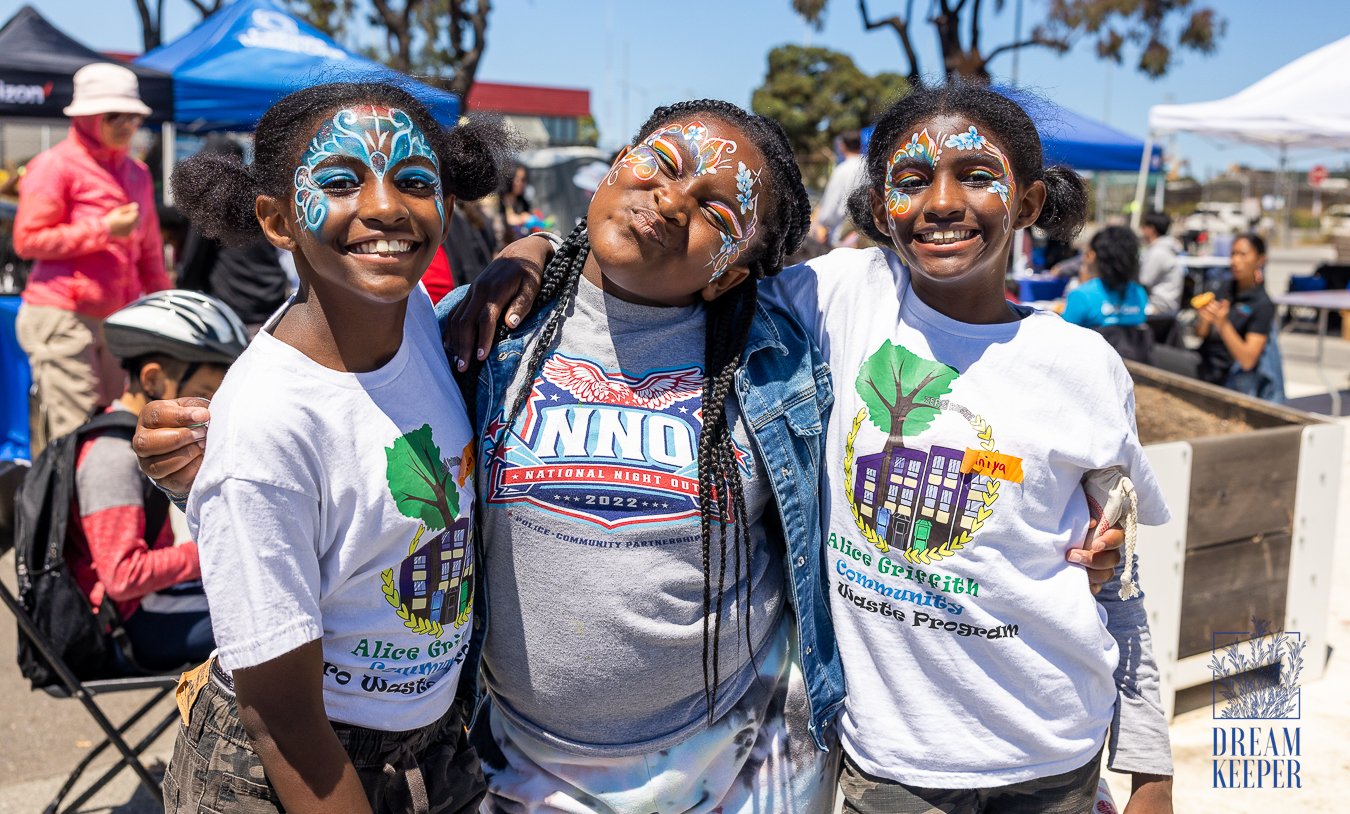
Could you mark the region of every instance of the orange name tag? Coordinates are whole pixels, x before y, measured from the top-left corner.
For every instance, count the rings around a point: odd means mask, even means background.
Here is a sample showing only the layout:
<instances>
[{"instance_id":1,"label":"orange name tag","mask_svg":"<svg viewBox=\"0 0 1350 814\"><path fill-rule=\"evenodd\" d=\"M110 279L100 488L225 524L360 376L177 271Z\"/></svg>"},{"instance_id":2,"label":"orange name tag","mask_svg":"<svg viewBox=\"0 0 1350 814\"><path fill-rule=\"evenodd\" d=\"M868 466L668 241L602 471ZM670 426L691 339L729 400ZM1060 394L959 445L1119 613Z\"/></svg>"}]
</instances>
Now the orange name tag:
<instances>
[{"instance_id":1,"label":"orange name tag","mask_svg":"<svg viewBox=\"0 0 1350 814\"><path fill-rule=\"evenodd\" d=\"M1022 460L1017 457L989 451L968 448L964 455L961 468L962 473L978 473L995 479L1021 483L1023 479Z\"/></svg>"},{"instance_id":2,"label":"orange name tag","mask_svg":"<svg viewBox=\"0 0 1350 814\"><path fill-rule=\"evenodd\" d=\"M185 727L189 724L190 713L195 700L210 678L210 671L211 659L195 668L181 674L175 693L177 704L182 722Z\"/></svg>"}]
</instances>

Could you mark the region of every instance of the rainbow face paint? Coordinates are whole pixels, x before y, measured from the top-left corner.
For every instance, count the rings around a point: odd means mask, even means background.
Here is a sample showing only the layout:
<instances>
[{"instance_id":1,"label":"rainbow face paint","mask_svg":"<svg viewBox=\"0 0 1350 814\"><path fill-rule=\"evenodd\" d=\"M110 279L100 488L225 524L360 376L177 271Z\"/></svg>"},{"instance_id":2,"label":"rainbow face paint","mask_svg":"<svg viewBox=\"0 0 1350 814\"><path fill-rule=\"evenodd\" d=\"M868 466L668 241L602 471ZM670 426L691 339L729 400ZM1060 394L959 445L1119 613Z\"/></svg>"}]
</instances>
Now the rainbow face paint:
<instances>
[{"instance_id":1,"label":"rainbow face paint","mask_svg":"<svg viewBox=\"0 0 1350 814\"><path fill-rule=\"evenodd\" d=\"M884 188L886 206L889 217L893 219L907 215L911 207L911 197L899 186L906 177L900 163L915 160L928 164L930 169L936 168L941 155L941 135L935 141L925 128L922 132L912 134L911 139L895 151L890 158Z\"/></svg>"},{"instance_id":2,"label":"rainbow face paint","mask_svg":"<svg viewBox=\"0 0 1350 814\"><path fill-rule=\"evenodd\" d=\"M326 219L331 204L324 186L342 180L358 185L360 180L349 167L341 164L318 166L334 156L358 160L371 170L379 183L392 168L396 181L415 180L428 184L434 189L437 209L443 229L445 221L444 199L438 159L425 134L405 111L381 106L357 106L340 110L320 125L302 157L294 175L294 199L298 222L312 232L318 231ZM419 164L405 164L410 158L425 158L432 168Z\"/></svg>"},{"instance_id":3,"label":"rainbow face paint","mask_svg":"<svg viewBox=\"0 0 1350 814\"><path fill-rule=\"evenodd\" d=\"M966 151L980 151L997 158L1002 169L1002 177L991 182L987 188L991 194L997 194L1001 199L1010 219L1010 203L1015 184L1014 177L1005 154L984 136L979 134L975 126L971 124L965 132L949 136L945 142L945 147Z\"/></svg>"},{"instance_id":4,"label":"rainbow face paint","mask_svg":"<svg viewBox=\"0 0 1350 814\"><path fill-rule=\"evenodd\" d=\"M714 254L709 264L714 270L709 282L719 279L730 265L748 246L756 233L758 222L757 208L762 170L751 170L742 162L738 162L736 177L737 191L736 203L744 222L733 216L727 220L727 225L718 227L722 234L722 244ZM715 216L722 204L714 202L708 206Z\"/></svg>"},{"instance_id":5,"label":"rainbow face paint","mask_svg":"<svg viewBox=\"0 0 1350 814\"><path fill-rule=\"evenodd\" d=\"M926 163L930 169L936 169L942 155L943 148L961 151L977 151L996 158L1002 170L1001 178L990 181L986 188L988 192L999 196L1005 208L1005 222L1010 219L1011 198L1015 188L1012 171L1005 154L971 124L964 132L949 134L940 131L934 139L926 129L913 135L893 153L889 161L884 189L884 196L888 217L893 219L905 216L910 212L912 203L910 195L905 190L906 185L920 186L927 181L918 173L905 168L915 161Z\"/></svg>"},{"instance_id":6,"label":"rainbow face paint","mask_svg":"<svg viewBox=\"0 0 1350 814\"><path fill-rule=\"evenodd\" d=\"M622 171L627 170L639 181L649 181L664 170L675 178L711 175L732 167L732 158L739 148L735 140L711 136L705 123L696 120L685 123L675 123L658 129L616 161L605 182L613 186ZM717 280L748 246L757 232L758 220L757 210L762 170L751 170L744 162L736 161L736 192L734 206L713 199L704 206L708 218L721 235L721 242L708 263L713 269L709 282Z\"/></svg>"},{"instance_id":7,"label":"rainbow face paint","mask_svg":"<svg viewBox=\"0 0 1350 814\"><path fill-rule=\"evenodd\" d=\"M732 165L729 156L738 151L735 140L710 137L706 125L696 120L685 124L673 124L657 130L618 160L607 177L607 183L613 185L622 169L627 168L640 180L651 180L664 166L678 178L686 171L686 157L689 161L693 176L713 174Z\"/></svg>"}]
</instances>

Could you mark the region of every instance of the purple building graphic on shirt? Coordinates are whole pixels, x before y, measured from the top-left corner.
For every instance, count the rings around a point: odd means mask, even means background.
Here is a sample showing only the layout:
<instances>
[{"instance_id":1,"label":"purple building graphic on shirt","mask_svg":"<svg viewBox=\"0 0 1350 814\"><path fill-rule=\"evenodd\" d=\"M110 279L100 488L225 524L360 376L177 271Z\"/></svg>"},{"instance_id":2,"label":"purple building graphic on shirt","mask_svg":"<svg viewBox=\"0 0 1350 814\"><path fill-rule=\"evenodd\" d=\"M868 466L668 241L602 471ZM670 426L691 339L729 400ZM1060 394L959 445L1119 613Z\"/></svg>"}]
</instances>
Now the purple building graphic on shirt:
<instances>
[{"instance_id":1,"label":"purple building graphic on shirt","mask_svg":"<svg viewBox=\"0 0 1350 814\"><path fill-rule=\"evenodd\" d=\"M945 545L959 530L971 530L983 490L984 477L960 472L964 453L960 450L936 446L926 452L905 447L893 449L888 466L884 452L858 458L854 487L854 501L860 515L891 548L900 551L914 549L919 551ZM972 501L973 482L977 480L979 484Z\"/></svg>"},{"instance_id":2,"label":"purple building graphic on shirt","mask_svg":"<svg viewBox=\"0 0 1350 814\"><path fill-rule=\"evenodd\" d=\"M444 625L452 624L472 600L473 583L473 567L472 552L469 542L469 517L462 517L450 526L425 542L402 562L399 572L399 596L413 616Z\"/></svg>"}]
</instances>

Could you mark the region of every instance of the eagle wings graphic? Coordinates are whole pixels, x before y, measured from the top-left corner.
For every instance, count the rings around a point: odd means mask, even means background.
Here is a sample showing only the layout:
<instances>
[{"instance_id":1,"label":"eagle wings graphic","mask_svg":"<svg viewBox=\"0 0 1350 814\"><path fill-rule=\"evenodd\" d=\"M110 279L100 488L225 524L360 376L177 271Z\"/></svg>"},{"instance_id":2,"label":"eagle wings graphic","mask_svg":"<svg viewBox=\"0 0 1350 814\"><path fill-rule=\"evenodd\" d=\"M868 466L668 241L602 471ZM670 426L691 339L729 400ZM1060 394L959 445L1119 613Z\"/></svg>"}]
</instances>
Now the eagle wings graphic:
<instances>
[{"instance_id":1,"label":"eagle wings graphic","mask_svg":"<svg viewBox=\"0 0 1350 814\"><path fill-rule=\"evenodd\" d=\"M586 360L574 359L558 354L548 359L543 365L542 374L551 382L564 389L583 402L602 403L656 410L664 410L676 403L699 397L702 391L703 374L700 368L694 367L675 370L654 372L636 380L621 374L608 375L598 366Z\"/></svg>"}]
</instances>

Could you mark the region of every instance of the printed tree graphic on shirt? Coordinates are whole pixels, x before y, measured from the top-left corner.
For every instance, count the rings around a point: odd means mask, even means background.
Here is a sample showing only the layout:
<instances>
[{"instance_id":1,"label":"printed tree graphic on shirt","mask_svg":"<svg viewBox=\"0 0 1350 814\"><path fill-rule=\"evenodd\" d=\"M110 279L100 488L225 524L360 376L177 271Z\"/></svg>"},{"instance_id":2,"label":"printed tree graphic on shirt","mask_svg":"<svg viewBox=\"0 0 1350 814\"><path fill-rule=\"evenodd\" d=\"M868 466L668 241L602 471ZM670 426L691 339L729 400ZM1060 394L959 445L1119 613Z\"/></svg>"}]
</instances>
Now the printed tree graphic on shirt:
<instances>
[{"instance_id":1,"label":"printed tree graphic on shirt","mask_svg":"<svg viewBox=\"0 0 1350 814\"><path fill-rule=\"evenodd\" d=\"M887 341L862 366L856 384L859 394L867 407L869 420L888 436L883 452L882 472L890 472L895 449L904 447L904 437L916 435L928 428L941 410L931 403L951 391L951 385L960 375L954 368L935 361L922 358L904 348Z\"/></svg>"},{"instance_id":2,"label":"printed tree graphic on shirt","mask_svg":"<svg viewBox=\"0 0 1350 814\"><path fill-rule=\"evenodd\" d=\"M386 477L399 511L406 516L420 521L429 529L444 529L458 517L458 492L449 469L441 460L440 451L433 441L431 427L425 424L420 428L396 439L392 447L386 449L387 466Z\"/></svg>"},{"instance_id":3,"label":"printed tree graphic on shirt","mask_svg":"<svg viewBox=\"0 0 1350 814\"><path fill-rule=\"evenodd\" d=\"M425 425L396 439L391 447L385 449L387 462L385 475L398 512L421 523L410 544L409 556L401 563L397 580L393 568L382 572L385 596L409 630L439 638L443 632L443 622L452 620L458 629L467 621L472 604L472 579L473 567L467 518L460 519L459 490L452 473L453 467L441 458L441 451L433 440L431 426ZM466 481L473 461L462 458L459 463ZM422 538L428 530L441 532L426 542Z\"/></svg>"}]
</instances>

